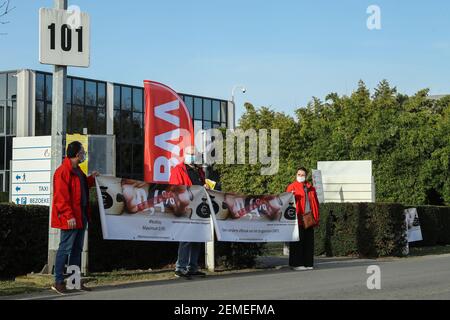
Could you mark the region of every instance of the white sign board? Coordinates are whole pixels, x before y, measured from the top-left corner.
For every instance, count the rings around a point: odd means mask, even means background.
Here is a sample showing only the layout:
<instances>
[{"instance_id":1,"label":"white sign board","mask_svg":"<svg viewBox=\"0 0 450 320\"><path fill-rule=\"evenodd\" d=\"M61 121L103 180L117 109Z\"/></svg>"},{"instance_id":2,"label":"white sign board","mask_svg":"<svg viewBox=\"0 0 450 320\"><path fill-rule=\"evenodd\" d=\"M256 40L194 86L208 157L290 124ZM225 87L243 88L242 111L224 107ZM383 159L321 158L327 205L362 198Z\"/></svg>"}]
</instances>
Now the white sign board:
<instances>
[{"instance_id":1,"label":"white sign board","mask_svg":"<svg viewBox=\"0 0 450 320\"><path fill-rule=\"evenodd\" d=\"M323 186L322 174L320 170L312 170L312 174L313 184L315 188L319 203L323 203L325 202Z\"/></svg>"},{"instance_id":2,"label":"white sign board","mask_svg":"<svg viewBox=\"0 0 450 320\"><path fill-rule=\"evenodd\" d=\"M42 137L29 137L13 138L13 145L12 170L12 184L11 197L12 201L18 205L33 205L50 206L50 192L51 170L51 136L44 136Z\"/></svg>"},{"instance_id":3,"label":"white sign board","mask_svg":"<svg viewBox=\"0 0 450 320\"><path fill-rule=\"evenodd\" d=\"M59 10L55 9L41 8L39 12L40 26L40 33L39 31L40 42L39 61L44 64L49 64L53 65L66 66L89 67L90 61L90 19L88 14L80 12L76 10L71 11Z\"/></svg>"},{"instance_id":4,"label":"white sign board","mask_svg":"<svg viewBox=\"0 0 450 320\"><path fill-rule=\"evenodd\" d=\"M318 162L318 170L320 170L322 175L323 189L324 198L325 202L375 202L375 185L372 170L372 161L368 160L369 161L322 161Z\"/></svg>"}]
</instances>

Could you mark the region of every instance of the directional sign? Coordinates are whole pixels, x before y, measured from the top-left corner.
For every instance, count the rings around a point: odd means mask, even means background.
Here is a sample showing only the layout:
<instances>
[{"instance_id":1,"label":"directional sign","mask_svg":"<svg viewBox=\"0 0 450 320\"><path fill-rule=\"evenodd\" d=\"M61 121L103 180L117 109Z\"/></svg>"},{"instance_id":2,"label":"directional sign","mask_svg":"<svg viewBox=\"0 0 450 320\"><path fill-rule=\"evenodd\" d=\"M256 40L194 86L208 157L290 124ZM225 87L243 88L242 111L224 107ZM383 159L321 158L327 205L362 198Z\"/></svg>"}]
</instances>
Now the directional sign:
<instances>
[{"instance_id":1,"label":"directional sign","mask_svg":"<svg viewBox=\"0 0 450 320\"><path fill-rule=\"evenodd\" d=\"M12 184L12 200L18 205L35 205L50 206L50 192L51 170L51 136L45 136L43 137L29 137L13 138L13 145L12 174L13 179Z\"/></svg>"}]
</instances>

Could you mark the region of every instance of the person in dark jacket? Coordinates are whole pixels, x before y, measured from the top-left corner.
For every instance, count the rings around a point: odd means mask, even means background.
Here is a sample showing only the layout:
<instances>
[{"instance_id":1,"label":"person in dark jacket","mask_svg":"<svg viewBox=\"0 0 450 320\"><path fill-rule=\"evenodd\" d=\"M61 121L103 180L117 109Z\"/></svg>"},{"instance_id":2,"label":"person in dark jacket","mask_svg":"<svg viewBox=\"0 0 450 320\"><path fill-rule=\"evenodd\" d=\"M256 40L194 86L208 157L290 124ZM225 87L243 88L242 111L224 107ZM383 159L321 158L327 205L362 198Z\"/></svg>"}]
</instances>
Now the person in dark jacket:
<instances>
[{"instance_id":1,"label":"person in dark jacket","mask_svg":"<svg viewBox=\"0 0 450 320\"><path fill-rule=\"evenodd\" d=\"M187 186L198 185L206 187L204 188L209 188L205 182L205 174L202 168L196 164L195 147L188 147L185 151L185 158L184 163L181 163L172 169L169 183L172 185L180 185ZM193 242L179 242L178 257L176 264L175 276L189 279L193 276L205 276L205 273L198 270L198 260L201 249L201 243Z\"/></svg>"},{"instance_id":2,"label":"person in dark jacket","mask_svg":"<svg viewBox=\"0 0 450 320\"><path fill-rule=\"evenodd\" d=\"M306 168L301 167L297 170L296 181L289 185L286 192L292 192L295 196L298 220L299 224L299 232L300 240L296 242L290 242L289 253L289 264L293 270L299 271L306 270L313 270L314 266L314 228L319 225L319 204L316 191L312 184L306 181L306 179L308 172ZM311 212L316 223L315 225L307 229L303 225L302 215Z\"/></svg>"},{"instance_id":3,"label":"person in dark jacket","mask_svg":"<svg viewBox=\"0 0 450 320\"><path fill-rule=\"evenodd\" d=\"M52 228L60 229L60 242L55 261L55 283L51 288L61 294L65 294L66 288L64 281L64 271L65 265L68 259L69 265L76 265L81 268L81 258L84 240L85 231L90 218L89 195L89 189L95 185L95 177L99 175L97 171L87 178L78 165L84 162L86 158L85 150L80 142L75 141L70 144L67 149L67 156L59 168L55 171L53 179L53 197L52 202L51 225ZM81 289L87 291L91 290L82 284Z\"/></svg>"}]
</instances>

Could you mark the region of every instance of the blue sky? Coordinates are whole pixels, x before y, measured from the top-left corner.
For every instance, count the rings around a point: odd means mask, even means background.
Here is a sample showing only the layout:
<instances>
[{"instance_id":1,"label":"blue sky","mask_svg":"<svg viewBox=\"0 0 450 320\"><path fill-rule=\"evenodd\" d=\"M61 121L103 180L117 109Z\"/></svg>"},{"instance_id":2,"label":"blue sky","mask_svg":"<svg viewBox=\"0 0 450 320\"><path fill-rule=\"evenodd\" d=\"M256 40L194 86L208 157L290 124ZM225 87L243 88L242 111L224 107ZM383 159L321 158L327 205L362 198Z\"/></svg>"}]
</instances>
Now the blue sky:
<instances>
[{"instance_id":1,"label":"blue sky","mask_svg":"<svg viewBox=\"0 0 450 320\"><path fill-rule=\"evenodd\" d=\"M242 104L247 101L257 106L265 105L292 114L297 107L305 106L313 95L323 99L330 91L348 95L356 87L358 79L363 79L371 89L385 77L403 93L412 94L421 88L430 88L432 94L450 93L450 2L441 0L420 1L402 0L277 1L235 0L219 1L168 1L138 0L118 1L96 0L69 0L69 5L78 5L91 16L91 68L69 68L69 74L138 85L145 79L160 81L180 92L230 99L232 86L236 84L246 84L248 91L246 95L237 94L238 116L242 111ZM27 68L51 71L51 67L38 63L38 8L53 6L53 0L11 0L16 9L8 16L9 24L0 25L0 32L7 32L7 36L0 36L0 70ZM382 29L370 31L366 26L368 6L374 4L381 8Z\"/></svg>"}]
</instances>

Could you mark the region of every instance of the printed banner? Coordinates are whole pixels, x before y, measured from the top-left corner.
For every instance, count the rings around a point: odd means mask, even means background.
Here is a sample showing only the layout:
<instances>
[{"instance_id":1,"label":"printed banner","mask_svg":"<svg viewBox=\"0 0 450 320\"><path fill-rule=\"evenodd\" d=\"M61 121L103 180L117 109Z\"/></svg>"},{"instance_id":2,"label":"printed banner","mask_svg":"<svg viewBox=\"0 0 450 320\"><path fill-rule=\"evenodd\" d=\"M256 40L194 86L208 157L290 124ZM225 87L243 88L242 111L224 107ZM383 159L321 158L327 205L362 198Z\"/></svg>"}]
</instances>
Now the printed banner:
<instances>
[{"instance_id":1,"label":"printed banner","mask_svg":"<svg viewBox=\"0 0 450 320\"><path fill-rule=\"evenodd\" d=\"M417 210L416 208L405 209L405 217L407 228L407 235L408 243L419 241L423 241L421 229L420 222Z\"/></svg>"},{"instance_id":2,"label":"printed banner","mask_svg":"<svg viewBox=\"0 0 450 320\"><path fill-rule=\"evenodd\" d=\"M183 161L184 154L183 153L186 147L194 145L194 133L192 120L189 111L183 101L175 91L168 87L160 83L144 80L145 104L144 170L144 181L151 183L158 183L167 184L170 179L171 168Z\"/></svg>"},{"instance_id":3,"label":"printed banner","mask_svg":"<svg viewBox=\"0 0 450 320\"><path fill-rule=\"evenodd\" d=\"M89 152L88 137L87 135L75 134L67 134L66 137L66 151L69 144L76 141L80 142L83 146L86 154L86 158L85 162L81 163L79 166L82 171L87 175L88 175Z\"/></svg>"},{"instance_id":4,"label":"printed banner","mask_svg":"<svg viewBox=\"0 0 450 320\"><path fill-rule=\"evenodd\" d=\"M104 176L98 176L96 180L99 208L103 235L104 239L113 240L160 241L212 242L210 209L208 203L208 196L203 186L176 186L157 184L150 184L140 181Z\"/></svg>"},{"instance_id":5,"label":"printed banner","mask_svg":"<svg viewBox=\"0 0 450 320\"><path fill-rule=\"evenodd\" d=\"M294 197L292 193L285 193L280 195L248 196L208 190L210 206L214 210L213 221L218 240L228 242L290 242L299 240L299 232Z\"/></svg>"}]
</instances>

